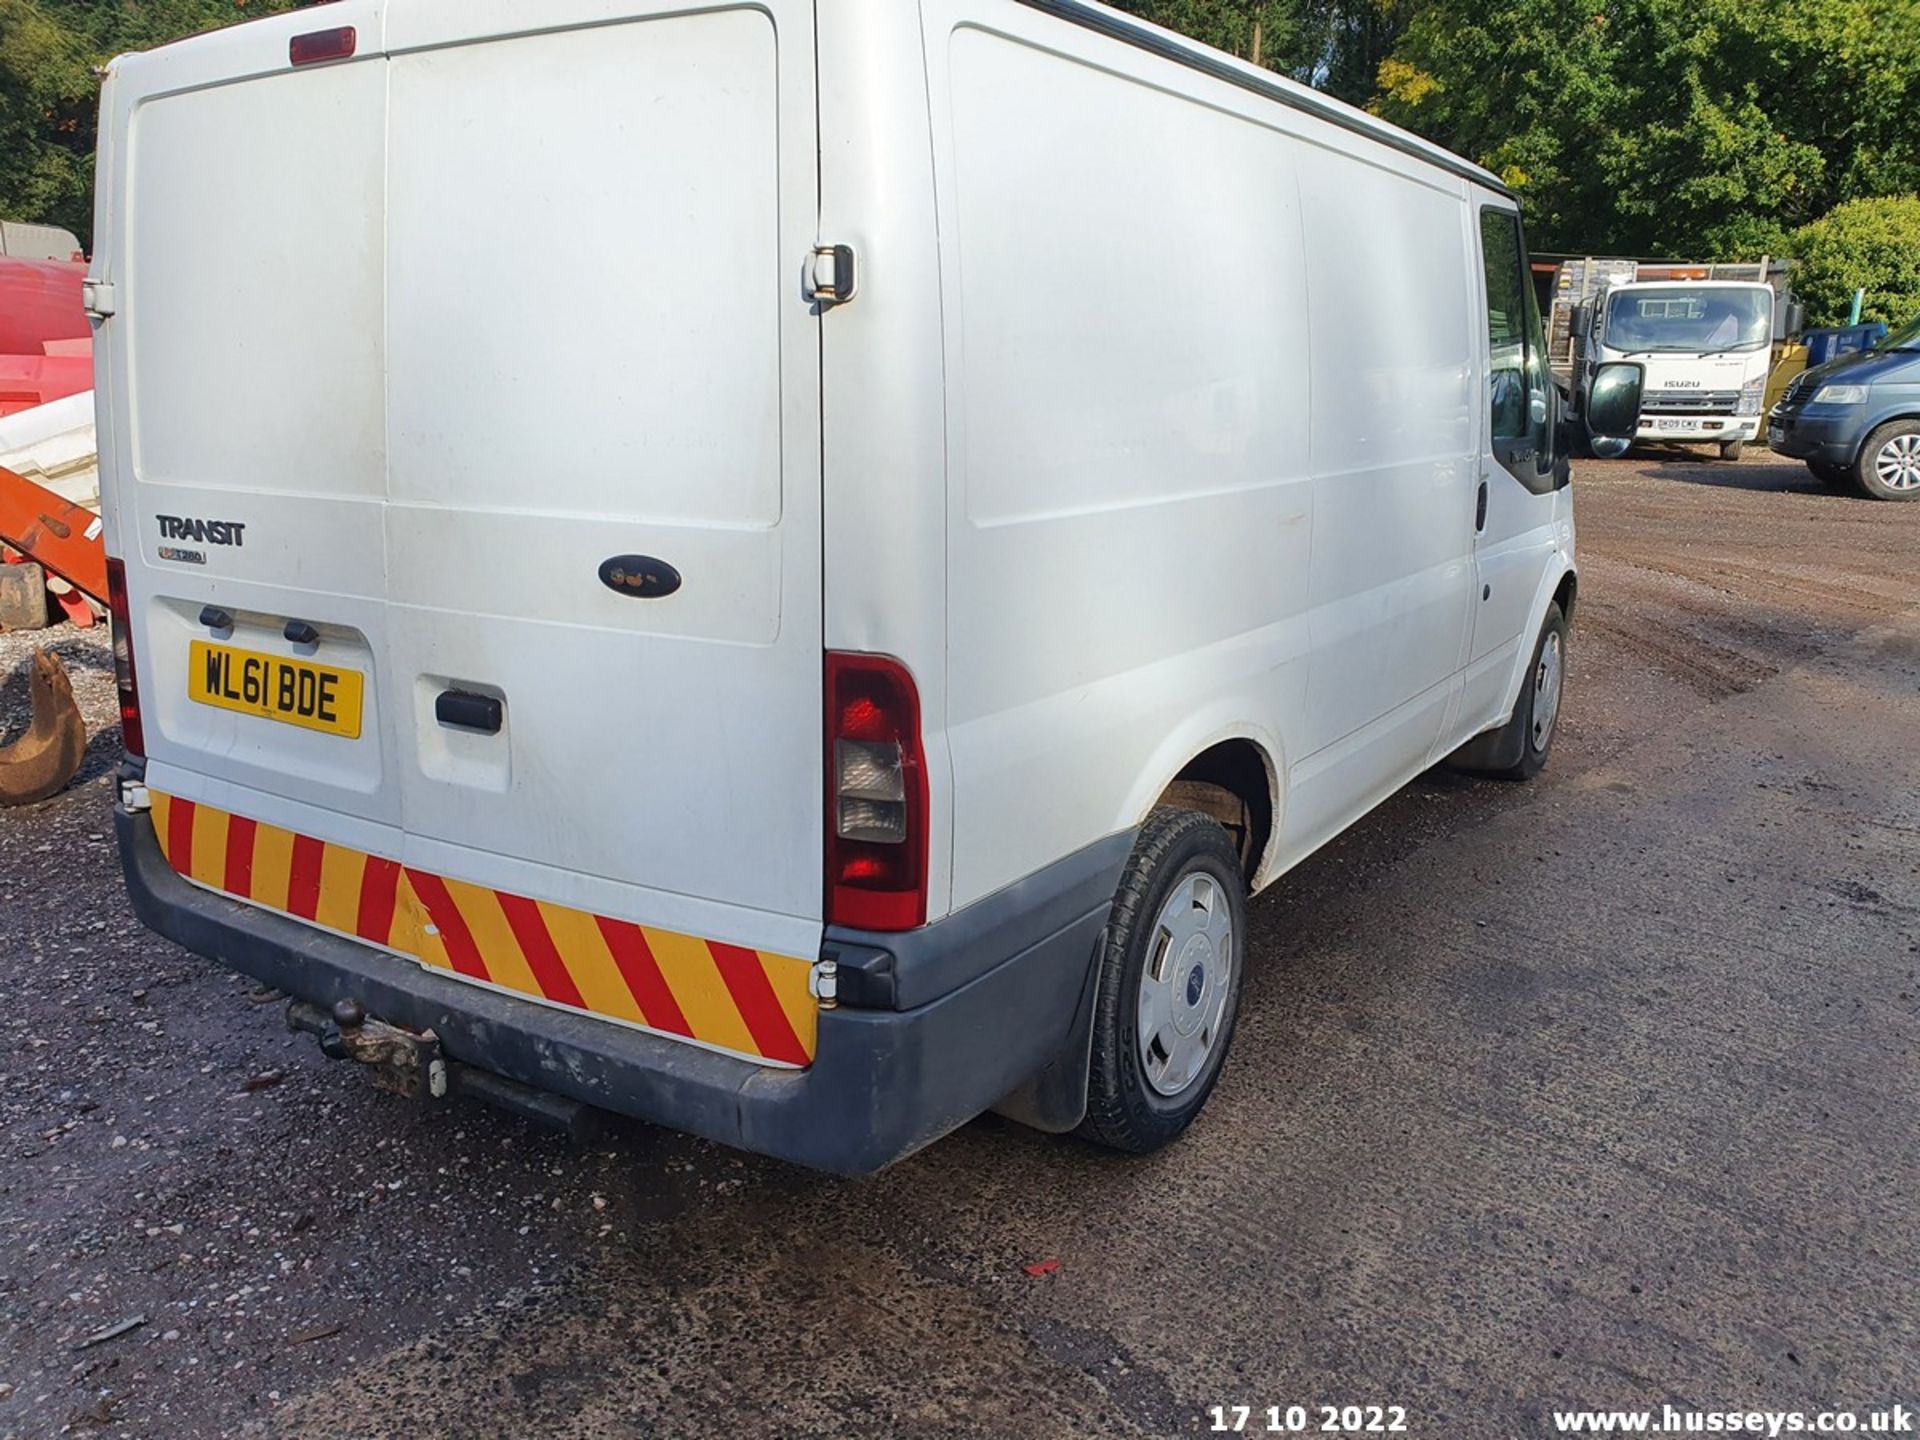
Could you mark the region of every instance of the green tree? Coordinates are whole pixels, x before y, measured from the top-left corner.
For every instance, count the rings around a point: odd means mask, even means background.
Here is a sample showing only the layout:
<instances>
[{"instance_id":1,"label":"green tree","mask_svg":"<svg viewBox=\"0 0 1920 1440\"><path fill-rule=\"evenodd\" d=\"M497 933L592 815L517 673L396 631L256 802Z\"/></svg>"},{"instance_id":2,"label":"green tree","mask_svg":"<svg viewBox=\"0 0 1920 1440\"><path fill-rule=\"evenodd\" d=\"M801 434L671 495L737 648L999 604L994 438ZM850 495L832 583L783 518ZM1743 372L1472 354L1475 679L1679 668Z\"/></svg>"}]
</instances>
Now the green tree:
<instances>
[{"instance_id":1,"label":"green tree","mask_svg":"<svg viewBox=\"0 0 1920 1440\"><path fill-rule=\"evenodd\" d=\"M1300 17L1296 24L1313 59L1296 77L1352 104L1364 105L1376 95L1380 67L1391 54L1422 0L1299 0Z\"/></svg>"},{"instance_id":2,"label":"green tree","mask_svg":"<svg viewBox=\"0 0 1920 1440\"><path fill-rule=\"evenodd\" d=\"M1605 130L1618 99L1610 68L1614 36L1601 0L1487 0L1471 5L1452 0L1430 0L1411 19L1400 42L1378 71L1379 93L1372 108L1384 116L1488 167L1525 196L1529 204L1530 242L1537 248L1573 248L1591 218L1611 210L1607 185L1593 163L1592 144Z\"/></svg>"},{"instance_id":3,"label":"green tree","mask_svg":"<svg viewBox=\"0 0 1920 1440\"><path fill-rule=\"evenodd\" d=\"M1118 8L1211 46L1275 70L1290 72L1297 67L1302 33L1298 23L1298 6L1290 0L1120 0Z\"/></svg>"},{"instance_id":4,"label":"green tree","mask_svg":"<svg viewBox=\"0 0 1920 1440\"><path fill-rule=\"evenodd\" d=\"M91 125L82 125L82 110L96 88L89 72L89 51L80 37L30 0L0 0L0 218L45 221L63 225L84 237L91 190Z\"/></svg>"},{"instance_id":5,"label":"green tree","mask_svg":"<svg viewBox=\"0 0 1920 1440\"><path fill-rule=\"evenodd\" d=\"M1421 0L1113 0L1118 8L1357 104L1373 95L1378 66L1390 51L1409 10Z\"/></svg>"},{"instance_id":6,"label":"green tree","mask_svg":"<svg viewBox=\"0 0 1920 1440\"><path fill-rule=\"evenodd\" d=\"M1817 325L1845 324L1855 290L1866 290L1861 318L1899 327L1920 316L1920 195L1849 201L1794 233L1791 248L1799 263L1794 273L1794 287L1807 306L1808 322Z\"/></svg>"},{"instance_id":7,"label":"green tree","mask_svg":"<svg viewBox=\"0 0 1920 1440\"><path fill-rule=\"evenodd\" d=\"M91 229L93 159L96 137L98 86L94 71L118 53L147 48L222 25L293 8L303 0L0 0L0 218L52 223L66 227L88 243Z\"/></svg>"},{"instance_id":8,"label":"green tree","mask_svg":"<svg viewBox=\"0 0 1920 1440\"><path fill-rule=\"evenodd\" d=\"M1781 250L1788 232L1844 200L1920 186L1920 0L1486 0L1423 0L1379 74L1378 113L1490 166L1523 195L1534 218L1533 241L1540 248L1719 258Z\"/></svg>"},{"instance_id":9,"label":"green tree","mask_svg":"<svg viewBox=\"0 0 1920 1440\"><path fill-rule=\"evenodd\" d=\"M1532 243L1539 249L1724 259L1785 251L1793 231L1851 200L1920 190L1920 0L1120 0L1120 7L1378 112L1496 171L1527 200ZM311 0L0 0L0 217L58 222L88 238L97 94L93 69L119 54Z\"/></svg>"}]
</instances>

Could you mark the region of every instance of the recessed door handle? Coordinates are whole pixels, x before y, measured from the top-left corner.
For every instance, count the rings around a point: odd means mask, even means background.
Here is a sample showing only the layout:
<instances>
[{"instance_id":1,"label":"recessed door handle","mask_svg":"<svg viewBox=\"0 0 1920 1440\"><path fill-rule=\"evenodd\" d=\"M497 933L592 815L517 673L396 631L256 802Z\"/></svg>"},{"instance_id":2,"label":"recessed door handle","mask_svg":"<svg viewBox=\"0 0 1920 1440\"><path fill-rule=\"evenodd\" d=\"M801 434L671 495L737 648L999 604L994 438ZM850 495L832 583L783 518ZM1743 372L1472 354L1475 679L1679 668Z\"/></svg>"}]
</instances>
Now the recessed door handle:
<instances>
[{"instance_id":1,"label":"recessed door handle","mask_svg":"<svg viewBox=\"0 0 1920 1440\"><path fill-rule=\"evenodd\" d=\"M449 690L439 694L435 701L435 718L441 724L488 734L497 734L502 727L503 707L500 698L465 691Z\"/></svg>"},{"instance_id":2,"label":"recessed door handle","mask_svg":"<svg viewBox=\"0 0 1920 1440\"><path fill-rule=\"evenodd\" d=\"M1483 479L1478 486L1476 503L1475 524L1476 532L1483 531L1486 524L1488 509L1488 483Z\"/></svg>"}]
</instances>

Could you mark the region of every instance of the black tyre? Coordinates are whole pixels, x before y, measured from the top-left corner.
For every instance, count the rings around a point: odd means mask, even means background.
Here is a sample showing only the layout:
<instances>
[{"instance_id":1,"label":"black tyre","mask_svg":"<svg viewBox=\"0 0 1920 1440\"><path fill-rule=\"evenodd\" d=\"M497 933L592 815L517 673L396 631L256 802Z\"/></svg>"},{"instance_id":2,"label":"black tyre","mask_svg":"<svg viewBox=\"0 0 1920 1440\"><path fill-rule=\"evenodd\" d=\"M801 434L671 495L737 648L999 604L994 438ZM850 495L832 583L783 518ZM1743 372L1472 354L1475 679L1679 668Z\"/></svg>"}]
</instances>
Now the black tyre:
<instances>
[{"instance_id":1,"label":"black tyre","mask_svg":"<svg viewBox=\"0 0 1920 1440\"><path fill-rule=\"evenodd\" d=\"M1854 478L1860 489L1871 498L1886 500L1920 500L1920 420L1897 420L1881 426L1869 435L1854 466Z\"/></svg>"},{"instance_id":2,"label":"black tyre","mask_svg":"<svg viewBox=\"0 0 1920 1440\"><path fill-rule=\"evenodd\" d=\"M1721 444L1720 453L1722 460L1737 461L1743 456L1745 442L1741 440L1735 440Z\"/></svg>"},{"instance_id":3,"label":"black tyre","mask_svg":"<svg viewBox=\"0 0 1920 1440\"><path fill-rule=\"evenodd\" d=\"M1246 936L1246 893L1239 855L1225 828L1198 811L1156 810L1143 827L1121 879L1103 944L1094 1014L1087 1115L1076 1133L1111 1148L1147 1153L1173 1141L1185 1130L1211 1094L1228 1051L1242 989Z\"/></svg>"},{"instance_id":4,"label":"black tyre","mask_svg":"<svg viewBox=\"0 0 1920 1440\"><path fill-rule=\"evenodd\" d=\"M1850 491L1856 488L1852 470L1848 466L1817 461L1808 461L1807 465L1809 470L1822 485L1835 490Z\"/></svg>"},{"instance_id":5,"label":"black tyre","mask_svg":"<svg viewBox=\"0 0 1920 1440\"><path fill-rule=\"evenodd\" d=\"M1550 604L1534 649L1531 663L1508 724L1479 736L1449 757L1449 763L1460 769L1508 780L1530 780L1546 765L1555 733L1565 682L1568 625L1558 603Z\"/></svg>"}]
</instances>

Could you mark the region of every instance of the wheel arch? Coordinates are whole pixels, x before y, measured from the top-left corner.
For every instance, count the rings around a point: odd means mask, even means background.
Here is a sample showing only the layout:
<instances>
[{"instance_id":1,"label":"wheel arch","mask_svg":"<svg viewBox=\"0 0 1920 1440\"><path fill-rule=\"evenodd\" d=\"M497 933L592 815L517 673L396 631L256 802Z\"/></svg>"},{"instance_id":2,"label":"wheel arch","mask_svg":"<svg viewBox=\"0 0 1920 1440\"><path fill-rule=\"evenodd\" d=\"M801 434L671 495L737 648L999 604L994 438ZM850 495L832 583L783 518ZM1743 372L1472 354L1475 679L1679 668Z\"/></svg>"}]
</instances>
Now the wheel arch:
<instances>
[{"instance_id":1,"label":"wheel arch","mask_svg":"<svg viewBox=\"0 0 1920 1440\"><path fill-rule=\"evenodd\" d=\"M1498 721L1487 729L1496 729L1511 719L1512 701L1516 703L1532 659L1534 641L1544 623L1549 605L1559 604L1568 625L1572 626L1578 603L1579 580L1577 570L1570 555L1562 551L1543 574L1531 610L1532 619L1516 650L1506 690L1510 703Z\"/></svg>"},{"instance_id":2,"label":"wheel arch","mask_svg":"<svg viewBox=\"0 0 1920 1440\"><path fill-rule=\"evenodd\" d=\"M1211 814L1236 835L1250 892L1259 889L1272 862L1282 809L1284 762L1277 741L1255 727L1243 724L1221 727L1209 733L1168 741L1155 757L1126 800L1126 823L1138 827L1154 809L1166 806Z\"/></svg>"},{"instance_id":3,"label":"wheel arch","mask_svg":"<svg viewBox=\"0 0 1920 1440\"><path fill-rule=\"evenodd\" d=\"M1553 591L1553 601L1558 604L1569 626L1574 622L1579 587L1577 571L1569 566L1562 574ZM1542 606L1540 618L1544 622L1545 610Z\"/></svg>"},{"instance_id":4,"label":"wheel arch","mask_svg":"<svg viewBox=\"0 0 1920 1440\"><path fill-rule=\"evenodd\" d=\"M1857 467L1865 456L1868 443L1876 433L1887 425L1902 422L1920 422L1920 409L1901 404L1888 413L1880 414L1862 426L1854 446L1851 466Z\"/></svg>"},{"instance_id":5,"label":"wheel arch","mask_svg":"<svg viewBox=\"0 0 1920 1440\"><path fill-rule=\"evenodd\" d=\"M1250 894L1269 878L1277 848L1284 762L1277 741L1250 724L1221 722L1209 728L1202 720L1165 740L1126 798L1115 829L1139 830L1162 805L1218 816L1228 823L1247 826L1247 840L1239 847ZM1102 967L1093 964L1071 1038L1054 1061L991 1107L995 1113L1046 1133L1061 1133L1082 1125L1088 1112L1094 1026L1094 1001ZM1238 815L1228 807L1245 807Z\"/></svg>"}]
</instances>

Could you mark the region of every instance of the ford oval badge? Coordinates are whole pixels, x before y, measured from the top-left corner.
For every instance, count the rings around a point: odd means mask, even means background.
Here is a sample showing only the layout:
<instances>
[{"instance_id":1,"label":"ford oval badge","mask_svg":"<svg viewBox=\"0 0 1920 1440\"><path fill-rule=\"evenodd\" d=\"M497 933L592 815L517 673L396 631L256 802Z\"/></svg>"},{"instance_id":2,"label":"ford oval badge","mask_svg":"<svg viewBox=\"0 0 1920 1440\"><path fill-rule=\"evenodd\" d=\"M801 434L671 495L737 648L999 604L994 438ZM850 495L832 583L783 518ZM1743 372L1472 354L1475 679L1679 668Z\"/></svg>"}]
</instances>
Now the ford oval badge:
<instances>
[{"instance_id":1,"label":"ford oval badge","mask_svg":"<svg viewBox=\"0 0 1920 1440\"><path fill-rule=\"evenodd\" d=\"M660 559L644 555L630 554L615 556L603 561L599 568L599 577L603 584L617 593L635 598L661 598L674 594L680 587L683 579L675 567Z\"/></svg>"}]
</instances>

